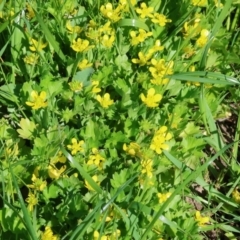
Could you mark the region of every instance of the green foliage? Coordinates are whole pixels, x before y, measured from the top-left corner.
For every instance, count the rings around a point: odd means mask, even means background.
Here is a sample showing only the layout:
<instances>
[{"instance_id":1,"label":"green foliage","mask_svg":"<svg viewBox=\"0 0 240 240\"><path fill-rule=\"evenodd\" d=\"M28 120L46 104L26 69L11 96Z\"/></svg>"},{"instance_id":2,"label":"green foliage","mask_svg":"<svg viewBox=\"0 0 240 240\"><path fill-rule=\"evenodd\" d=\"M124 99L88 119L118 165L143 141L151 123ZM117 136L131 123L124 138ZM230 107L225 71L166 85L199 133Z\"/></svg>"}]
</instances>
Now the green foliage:
<instances>
[{"instance_id":1,"label":"green foliage","mask_svg":"<svg viewBox=\"0 0 240 240\"><path fill-rule=\"evenodd\" d=\"M0 176L1 199L0 212L0 239L80 239L125 239L208 239L214 232L220 240L225 237L236 239L239 234L237 209L240 202L239 184L240 180L238 159L240 122L239 113L239 42L238 20L240 11L239 1L192 0L168 1L153 0L149 1L123 0L119 1L49 0L42 2L31 0L27 1L1 1L0 6L0 156L1 165ZM235 128L233 120L238 117Z\"/></svg>"}]
</instances>

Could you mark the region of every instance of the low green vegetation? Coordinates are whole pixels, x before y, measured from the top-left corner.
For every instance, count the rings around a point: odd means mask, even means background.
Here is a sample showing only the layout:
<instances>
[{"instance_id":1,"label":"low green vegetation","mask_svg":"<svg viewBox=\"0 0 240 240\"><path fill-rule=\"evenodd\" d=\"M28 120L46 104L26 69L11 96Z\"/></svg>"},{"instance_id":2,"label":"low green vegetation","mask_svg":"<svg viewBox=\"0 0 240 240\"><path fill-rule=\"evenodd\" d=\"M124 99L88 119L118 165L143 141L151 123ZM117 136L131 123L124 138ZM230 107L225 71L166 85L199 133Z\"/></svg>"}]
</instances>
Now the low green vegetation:
<instances>
[{"instance_id":1,"label":"low green vegetation","mask_svg":"<svg viewBox=\"0 0 240 240\"><path fill-rule=\"evenodd\" d=\"M0 7L0 185L0 239L40 240L109 240L224 239L236 239L240 236L239 213L240 194L238 190L240 174L238 147L240 126L239 117L240 51L239 22L240 0L152 0L148 1L126 0L113 1L97 0L48 0L44 1L30 0L0 0Z\"/></svg>"}]
</instances>

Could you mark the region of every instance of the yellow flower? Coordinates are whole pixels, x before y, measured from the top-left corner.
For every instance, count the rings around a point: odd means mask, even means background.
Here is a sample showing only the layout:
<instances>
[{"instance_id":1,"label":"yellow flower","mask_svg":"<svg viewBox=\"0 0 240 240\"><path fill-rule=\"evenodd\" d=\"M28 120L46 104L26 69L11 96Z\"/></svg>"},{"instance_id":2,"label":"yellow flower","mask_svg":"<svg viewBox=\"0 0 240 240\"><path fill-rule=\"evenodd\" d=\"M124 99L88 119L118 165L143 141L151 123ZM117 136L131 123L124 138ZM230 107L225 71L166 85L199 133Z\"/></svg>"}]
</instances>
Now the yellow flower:
<instances>
[{"instance_id":1,"label":"yellow flower","mask_svg":"<svg viewBox=\"0 0 240 240\"><path fill-rule=\"evenodd\" d=\"M44 91L41 92L39 96L37 92L33 90L31 93L32 102L28 102L27 100L26 105L33 107L31 108L33 109L37 109L46 107L48 105L46 101L46 92Z\"/></svg>"},{"instance_id":2,"label":"yellow flower","mask_svg":"<svg viewBox=\"0 0 240 240\"><path fill-rule=\"evenodd\" d=\"M151 80L151 84L152 83L156 85L168 84L169 80L168 78L164 78L165 75L169 75L173 74L173 66L174 62L172 61L171 61L167 63L166 64L164 59L160 59L158 62L156 59L152 59L151 62L151 63L153 66L149 68L149 70L154 79Z\"/></svg>"},{"instance_id":3,"label":"yellow flower","mask_svg":"<svg viewBox=\"0 0 240 240\"><path fill-rule=\"evenodd\" d=\"M109 20L107 23L100 27L99 26L98 32L99 30L99 33L109 34L110 35L114 33L114 32L113 28L110 27L111 23Z\"/></svg>"},{"instance_id":4,"label":"yellow flower","mask_svg":"<svg viewBox=\"0 0 240 240\"><path fill-rule=\"evenodd\" d=\"M209 223L210 219L209 217L202 217L200 213L200 211L196 211L195 218L197 222L200 227L206 225L204 224Z\"/></svg>"},{"instance_id":5,"label":"yellow flower","mask_svg":"<svg viewBox=\"0 0 240 240\"><path fill-rule=\"evenodd\" d=\"M153 161L150 159L146 159L148 160L141 160L141 164L142 168L141 172L142 174L146 174L148 176L146 177L152 178L153 174L152 171L153 173L153 167L152 169Z\"/></svg>"},{"instance_id":6,"label":"yellow flower","mask_svg":"<svg viewBox=\"0 0 240 240\"><path fill-rule=\"evenodd\" d=\"M161 76L156 76L155 78L150 80L151 83L155 85L164 85L168 83L169 81L169 79L168 78L164 78Z\"/></svg>"},{"instance_id":7,"label":"yellow flower","mask_svg":"<svg viewBox=\"0 0 240 240\"><path fill-rule=\"evenodd\" d=\"M150 20L154 23L158 23L157 24L162 27L166 25L166 23L171 22L171 20L166 18L168 17L165 16L165 15L157 13L154 13L154 17Z\"/></svg>"},{"instance_id":8,"label":"yellow flower","mask_svg":"<svg viewBox=\"0 0 240 240\"><path fill-rule=\"evenodd\" d=\"M28 207L27 207L30 212L34 211L33 210L33 208L36 204L37 206L38 200L35 196L35 194L34 194L29 191L28 196L26 200L27 204L28 202Z\"/></svg>"},{"instance_id":9,"label":"yellow flower","mask_svg":"<svg viewBox=\"0 0 240 240\"><path fill-rule=\"evenodd\" d=\"M223 8L223 4L218 0L214 0L215 4L216 7L219 8Z\"/></svg>"},{"instance_id":10,"label":"yellow flower","mask_svg":"<svg viewBox=\"0 0 240 240\"><path fill-rule=\"evenodd\" d=\"M168 150L169 148L169 147L165 142L171 139L173 134L167 133L167 129L168 130L166 126L163 126L159 128L159 130L155 133L153 138L151 142L150 149L154 150L156 153L161 154L162 152L162 150Z\"/></svg>"},{"instance_id":11,"label":"yellow flower","mask_svg":"<svg viewBox=\"0 0 240 240\"><path fill-rule=\"evenodd\" d=\"M107 236L105 235L101 236L101 238L99 238L100 236L99 232L95 230L93 234L93 240L109 240Z\"/></svg>"},{"instance_id":12,"label":"yellow flower","mask_svg":"<svg viewBox=\"0 0 240 240\"><path fill-rule=\"evenodd\" d=\"M76 93L81 91L83 87L83 83L79 81L75 80L67 84L69 85L71 90L74 92L76 92Z\"/></svg>"},{"instance_id":13,"label":"yellow flower","mask_svg":"<svg viewBox=\"0 0 240 240\"><path fill-rule=\"evenodd\" d=\"M195 6L205 7L207 4L207 0L191 0L192 4Z\"/></svg>"},{"instance_id":14,"label":"yellow flower","mask_svg":"<svg viewBox=\"0 0 240 240\"><path fill-rule=\"evenodd\" d=\"M48 168L48 174L51 179L59 179L59 178L64 171L66 170L66 166L65 165L63 166L59 169L54 165L49 165Z\"/></svg>"},{"instance_id":15,"label":"yellow flower","mask_svg":"<svg viewBox=\"0 0 240 240\"><path fill-rule=\"evenodd\" d=\"M99 30L91 28L90 26L87 30L87 32L85 34L87 37L97 42L99 42L101 34L99 31Z\"/></svg>"},{"instance_id":16,"label":"yellow flower","mask_svg":"<svg viewBox=\"0 0 240 240\"><path fill-rule=\"evenodd\" d=\"M56 236L58 235L54 235L50 227L46 226L45 229L45 230L41 235L41 240L57 240L60 239Z\"/></svg>"},{"instance_id":17,"label":"yellow flower","mask_svg":"<svg viewBox=\"0 0 240 240\"><path fill-rule=\"evenodd\" d=\"M182 56L185 58L189 58L194 55L196 51L195 50L190 43L189 45L183 48L184 55Z\"/></svg>"},{"instance_id":18,"label":"yellow flower","mask_svg":"<svg viewBox=\"0 0 240 240\"><path fill-rule=\"evenodd\" d=\"M66 158L60 150L58 153L58 154L51 158L50 161L51 164L55 164L59 162L62 163L64 163L68 160Z\"/></svg>"},{"instance_id":19,"label":"yellow flower","mask_svg":"<svg viewBox=\"0 0 240 240\"><path fill-rule=\"evenodd\" d=\"M137 31L130 31L131 41L131 45L133 45L134 46L139 44L140 43L144 42L146 38L153 35L153 33L152 32L148 32L148 33L144 30L143 29L139 29L138 33Z\"/></svg>"},{"instance_id":20,"label":"yellow flower","mask_svg":"<svg viewBox=\"0 0 240 240\"><path fill-rule=\"evenodd\" d=\"M235 202L240 203L240 194L238 190L236 189L234 189L233 193L232 191L232 196Z\"/></svg>"},{"instance_id":21,"label":"yellow flower","mask_svg":"<svg viewBox=\"0 0 240 240\"><path fill-rule=\"evenodd\" d=\"M88 40L83 40L85 39L78 38L77 41L75 40L74 39L71 45L71 47L74 51L78 52L82 52L87 51L95 47L93 46L95 45L88 45L90 44Z\"/></svg>"},{"instance_id":22,"label":"yellow flower","mask_svg":"<svg viewBox=\"0 0 240 240\"><path fill-rule=\"evenodd\" d=\"M87 181L85 179L85 184L87 185L85 185L87 189L89 189L91 191L95 191ZM96 175L95 174L92 178L92 180L98 184L99 185L100 184L98 180L98 176Z\"/></svg>"},{"instance_id":23,"label":"yellow flower","mask_svg":"<svg viewBox=\"0 0 240 240\"><path fill-rule=\"evenodd\" d=\"M10 8L12 9L3 9L6 11L0 11L0 18L5 19L9 19L15 14L14 9L15 8ZM0 1L1 4L3 1Z\"/></svg>"},{"instance_id":24,"label":"yellow flower","mask_svg":"<svg viewBox=\"0 0 240 240\"><path fill-rule=\"evenodd\" d=\"M171 61L167 63L166 64L164 59L160 59L158 62L156 59L152 59L151 61L152 67L149 67L149 70L154 78L156 78L161 77L161 78L165 75L169 75L173 74L173 67L174 63L175 62Z\"/></svg>"},{"instance_id":25,"label":"yellow flower","mask_svg":"<svg viewBox=\"0 0 240 240\"><path fill-rule=\"evenodd\" d=\"M24 62L30 65L35 65L36 64L38 60L38 56L37 55L33 53L34 54L31 54L23 58Z\"/></svg>"},{"instance_id":26,"label":"yellow flower","mask_svg":"<svg viewBox=\"0 0 240 240\"><path fill-rule=\"evenodd\" d=\"M188 38L194 38L200 33L201 29L201 25L199 24L201 20L201 15L197 14L199 15L196 15L194 19L194 23L190 25L189 26L189 22L185 22L183 28L183 32L184 38L190 37Z\"/></svg>"},{"instance_id":27,"label":"yellow flower","mask_svg":"<svg viewBox=\"0 0 240 240\"><path fill-rule=\"evenodd\" d=\"M30 42L29 40L31 47L30 45L29 49L34 52L37 51L39 52L40 51L47 46L47 43L43 43L42 41L38 41L32 38L31 37Z\"/></svg>"},{"instance_id":28,"label":"yellow flower","mask_svg":"<svg viewBox=\"0 0 240 240\"><path fill-rule=\"evenodd\" d=\"M93 64L88 62L88 60L87 59L83 59L82 61L78 63L78 65L79 69L83 70L83 69L91 67Z\"/></svg>"},{"instance_id":29,"label":"yellow flower","mask_svg":"<svg viewBox=\"0 0 240 240\"><path fill-rule=\"evenodd\" d=\"M129 5L128 0L119 0L119 8L123 11L128 12L129 10ZM130 4L133 6L135 6L137 3L137 1L135 0L130 0Z\"/></svg>"},{"instance_id":30,"label":"yellow flower","mask_svg":"<svg viewBox=\"0 0 240 240\"><path fill-rule=\"evenodd\" d=\"M26 13L26 17L29 19L31 19L35 17L35 13L32 7L28 2L26 5L26 11L27 9Z\"/></svg>"},{"instance_id":31,"label":"yellow flower","mask_svg":"<svg viewBox=\"0 0 240 240\"><path fill-rule=\"evenodd\" d=\"M180 124L182 120L181 115L174 113L172 114L168 114L168 119L169 119L171 123L170 128L173 129L175 128L176 129L178 128L179 122Z\"/></svg>"},{"instance_id":32,"label":"yellow flower","mask_svg":"<svg viewBox=\"0 0 240 240\"><path fill-rule=\"evenodd\" d=\"M209 33L210 33L207 29L203 29L200 34L200 36L197 40L196 43L198 47L204 47L206 44L208 40Z\"/></svg>"},{"instance_id":33,"label":"yellow flower","mask_svg":"<svg viewBox=\"0 0 240 240\"><path fill-rule=\"evenodd\" d=\"M100 155L98 149L96 148L92 148L92 153L94 154L90 155L89 159L87 163L87 165L96 165L100 171L103 167L103 163L105 160L105 158Z\"/></svg>"},{"instance_id":34,"label":"yellow flower","mask_svg":"<svg viewBox=\"0 0 240 240\"><path fill-rule=\"evenodd\" d=\"M114 103L113 100L110 99L110 95L107 93L106 92L102 98L99 94L98 96L97 94L96 99L100 104L103 108L107 108Z\"/></svg>"},{"instance_id":35,"label":"yellow flower","mask_svg":"<svg viewBox=\"0 0 240 240\"><path fill-rule=\"evenodd\" d=\"M71 22L69 21L67 21L66 26L67 30L71 33L74 34L75 33L79 34L82 30L79 26L72 26Z\"/></svg>"},{"instance_id":36,"label":"yellow flower","mask_svg":"<svg viewBox=\"0 0 240 240\"><path fill-rule=\"evenodd\" d=\"M29 185L27 185L28 187L34 189L38 191L43 191L46 186L47 186L47 182L42 180L42 178L37 178L35 174L32 174L32 176L31 181L32 179L33 184Z\"/></svg>"},{"instance_id":37,"label":"yellow flower","mask_svg":"<svg viewBox=\"0 0 240 240\"><path fill-rule=\"evenodd\" d=\"M101 42L103 46L107 48L111 48L112 47L115 40L115 36L112 34L113 35L108 35L107 34L103 35L103 37L101 38Z\"/></svg>"},{"instance_id":38,"label":"yellow flower","mask_svg":"<svg viewBox=\"0 0 240 240\"><path fill-rule=\"evenodd\" d=\"M71 145L67 145L67 147L70 151L71 149L71 154L74 155L75 155L79 152L83 152L84 151L83 144L84 146L84 141L82 140L78 142L76 138L72 138L71 143L73 144Z\"/></svg>"},{"instance_id":39,"label":"yellow flower","mask_svg":"<svg viewBox=\"0 0 240 240\"><path fill-rule=\"evenodd\" d=\"M89 21L89 25L88 26L92 28L96 28L97 27L97 23L92 19Z\"/></svg>"},{"instance_id":40,"label":"yellow flower","mask_svg":"<svg viewBox=\"0 0 240 240\"><path fill-rule=\"evenodd\" d=\"M147 55L144 55L143 52L140 51L138 54L139 59L133 58L132 61L133 63L138 64L141 66L143 66L147 64L149 64L149 62L148 62L151 56Z\"/></svg>"},{"instance_id":41,"label":"yellow flower","mask_svg":"<svg viewBox=\"0 0 240 240\"><path fill-rule=\"evenodd\" d=\"M121 235L121 231L118 229L117 229L113 232L112 233L110 239L119 239L120 235Z\"/></svg>"},{"instance_id":42,"label":"yellow flower","mask_svg":"<svg viewBox=\"0 0 240 240\"><path fill-rule=\"evenodd\" d=\"M128 147L125 143L123 146L123 150L128 154L132 156L136 156L140 157L141 155L140 147L137 143L133 142L131 142Z\"/></svg>"},{"instance_id":43,"label":"yellow flower","mask_svg":"<svg viewBox=\"0 0 240 240\"><path fill-rule=\"evenodd\" d=\"M7 139L9 140L6 140L5 156L10 157L17 156L19 153L18 143L15 143L15 145L12 139ZM7 129L5 129L5 126L3 131L7 131ZM1 130L1 126L0 124L0 128Z\"/></svg>"},{"instance_id":44,"label":"yellow flower","mask_svg":"<svg viewBox=\"0 0 240 240\"><path fill-rule=\"evenodd\" d=\"M103 4L100 8L100 10L103 16L107 18L108 18L114 22L116 22L120 20L121 18L121 14L120 10L121 10L120 8L116 9L113 9L113 7L111 3L107 3L104 7Z\"/></svg>"},{"instance_id":45,"label":"yellow flower","mask_svg":"<svg viewBox=\"0 0 240 240\"><path fill-rule=\"evenodd\" d=\"M129 0L120 0L120 2L119 0L120 4L124 5L129 4L128 1ZM130 0L131 5L134 6L137 4L137 0Z\"/></svg>"},{"instance_id":46,"label":"yellow flower","mask_svg":"<svg viewBox=\"0 0 240 240\"><path fill-rule=\"evenodd\" d=\"M148 91L147 96L146 98L143 93L140 96L142 101L149 107L157 107L159 104L162 98L162 95L160 94L155 94L155 90L154 88L150 88Z\"/></svg>"},{"instance_id":47,"label":"yellow flower","mask_svg":"<svg viewBox=\"0 0 240 240\"><path fill-rule=\"evenodd\" d=\"M154 46L148 50L148 51L147 55L149 59L153 56L152 55L158 51L162 51L164 48L164 46L161 46L161 44L160 40L156 40Z\"/></svg>"},{"instance_id":48,"label":"yellow flower","mask_svg":"<svg viewBox=\"0 0 240 240\"><path fill-rule=\"evenodd\" d=\"M140 17L142 18L146 18L147 17L152 18L153 16L152 11L153 13L154 9L153 7L147 7L146 3L141 3L141 8L137 8L136 11L139 15L140 13Z\"/></svg>"},{"instance_id":49,"label":"yellow flower","mask_svg":"<svg viewBox=\"0 0 240 240\"><path fill-rule=\"evenodd\" d=\"M97 87L99 86L99 81L92 81L92 87L93 85L92 92L92 93L96 93L101 92L101 88Z\"/></svg>"},{"instance_id":50,"label":"yellow flower","mask_svg":"<svg viewBox=\"0 0 240 240\"><path fill-rule=\"evenodd\" d=\"M171 193L169 192L167 193L158 193L157 195L159 199L159 203L162 203L166 201L171 195Z\"/></svg>"},{"instance_id":51,"label":"yellow flower","mask_svg":"<svg viewBox=\"0 0 240 240\"><path fill-rule=\"evenodd\" d=\"M141 175L138 180L140 185L141 190L142 189L147 188L147 189L152 187L153 185L154 187L154 181L151 174L149 175L152 177L148 177L144 175Z\"/></svg>"}]
</instances>

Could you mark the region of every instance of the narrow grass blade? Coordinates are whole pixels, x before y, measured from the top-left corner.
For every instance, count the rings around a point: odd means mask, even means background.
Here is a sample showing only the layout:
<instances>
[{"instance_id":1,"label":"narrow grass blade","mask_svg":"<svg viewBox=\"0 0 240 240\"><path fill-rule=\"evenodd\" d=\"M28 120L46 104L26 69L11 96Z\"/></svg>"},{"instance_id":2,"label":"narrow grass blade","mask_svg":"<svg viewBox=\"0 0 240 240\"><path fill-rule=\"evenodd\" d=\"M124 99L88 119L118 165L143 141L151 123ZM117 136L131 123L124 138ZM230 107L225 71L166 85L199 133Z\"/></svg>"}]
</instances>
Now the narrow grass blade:
<instances>
[{"instance_id":1,"label":"narrow grass blade","mask_svg":"<svg viewBox=\"0 0 240 240\"><path fill-rule=\"evenodd\" d=\"M149 31L149 29L147 25L143 22L136 19L123 19L119 21L118 24L119 27L135 27L146 30L147 31Z\"/></svg>"},{"instance_id":2,"label":"narrow grass blade","mask_svg":"<svg viewBox=\"0 0 240 240\"><path fill-rule=\"evenodd\" d=\"M61 150L69 161L71 162L72 166L76 168L82 176L96 192L100 194L104 192L102 190L91 177L80 165L62 146L61 149Z\"/></svg>"},{"instance_id":3,"label":"narrow grass blade","mask_svg":"<svg viewBox=\"0 0 240 240\"><path fill-rule=\"evenodd\" d=\"M4 101L8 100L9 101L14 102L12 103L18 104L18 100L15 94L14 93L14 89L15 85L13 84L7 84L9 85L4 85L0 87L0 98L4 99L2 100Z\"/></svg>"},{"instance_id":4,"label":"narrow grass blade","mask_svg":"<svg viewBox=\"0 0 240 240\"><path fill-rule=\"evenodd\" d=\"M58 55L64 63L66 61L65 56L61 50L61 49L58 42L55 40L53 35L50 31L46 24L45 24L43 20L35 10L36 19L37 17L38 21L41 26L43 32L46 38L53 48Z\"/></svg>"},{"instance_id":5,"label":"narrow grass blade","mask_svg":"<svg viewBox=\"0 0 240 240\"><path fill-rule=\"evenodd\" d=\"M6 29L10 24L10 21L6 21L0 25L0 33Z\"/></svg>"},{"instance_id":6,"label":"narrow grass blade","mask_svg":"<svg viewBox=\"0 0 240 240\"><path fill-rule=\"evenodd\" d=\"M240 82L236 79L232 77L217 73L201 71L197 71L199 72L191 72L179 73L171 75L167 75L166 77L178 80L184 81L199 82L209 84L213 84L232 85L240 85Z\"/></svg>"},{"instance_id":7,"label":"narrow grass blade","mask_svg":"<svg viewBox=\"0 0 240 240\"><path fill-rule=\"evenodd\" d=\"M128 186L137 178L138 174L135 174L133 177L128 180L120 187L119 187L117 191L111 199L103 206L102 211L104 211L108 208L110 204L112 204L117 197L120 193L121 192Z\"/></svg>"},{"instance_id":8,"label":"narrow grass blade","mask_svg":"<svg viewBox=\"0 0 240 240\"><path fill-rule=\"evenodd\" d=\"M100 213L101 205L102 207L102 202L99 202L99 203L91 212L81 223L73 232L70 237L69 240L82 240L85 232L89 225L95 220L96 220L96 215Z\"/></svg>"},{"instance_id":9,"label":"narrow grass blade","mask_svg":"<svg viewBox=\"0 0 240 240\"><path fill-rule=\"evenodd\" d=\"M25 205L25 203L22 197L22 195L19 188L18 184L15 178L12 168L10 164L9 168L12 178L14 187L15 187L17 194L18 198L23 214L23 218L25 222L26 228L27 226L28 233L31 238L29 239L34 240L38 240L36 233L37 232L36 229L34 229L31 219L31 218L27 209Z\"/></svg>"},{"instance_id":10,"label":"narrow grass blade","mask_svg":"<svg viewBox=\"0 0 240 240\"><path fill-rule=\"evenodd\" d=\"M184 163L183 163L177 159L167 151L164 151L165 156L179 169L183 169L184 167Z\"/></svg>"},{"instance_id":11,"label":"narrow grass blade","mask_svg":"<svg viewBox=\"0 0 240 240\"><path fill-rule=\"evenodd\" d=\"M220 14L216 19L215 21L215 25L213 26L212 31L210 34L209 42L207 44L204 49L202 56L200 60L199 68L202 70L205 68L207 59L208 52L214 38L218 31L221 27L224 20L227 16L231 7L233 1L231 0L227 0L225 3L223 8Z\"/></svg>"},{"instance_id":12,"label":"narrow grass blade","mask_svg":"<svg viewBox=\"0 0 240 240\"><path fill-rule=\"evenodd\" d=\"M209 107L205 98L204 90L203 85L201 89L201 94L199 100L199 102L200 110L205 119L204 121L206 122L209 128L209 134L211 134L211 139L214 140L214 144L213 148L214 146L217 152L218 151L225 145L220 137L220 136L211 112Z\"/></svg>"},{"instance_id":13,"label":"narrow grass blade","mask_svg":"<svg viewBox=\"0 0 240 240\"><path fill-rule=\"evenodd\" d=\"M234 161L236 161L238 155L239 145L240 129L240 112L239 110L238 117L237 127L234 139L233 153L232 155L231 162Z\"/></svg>"}]
</instances>

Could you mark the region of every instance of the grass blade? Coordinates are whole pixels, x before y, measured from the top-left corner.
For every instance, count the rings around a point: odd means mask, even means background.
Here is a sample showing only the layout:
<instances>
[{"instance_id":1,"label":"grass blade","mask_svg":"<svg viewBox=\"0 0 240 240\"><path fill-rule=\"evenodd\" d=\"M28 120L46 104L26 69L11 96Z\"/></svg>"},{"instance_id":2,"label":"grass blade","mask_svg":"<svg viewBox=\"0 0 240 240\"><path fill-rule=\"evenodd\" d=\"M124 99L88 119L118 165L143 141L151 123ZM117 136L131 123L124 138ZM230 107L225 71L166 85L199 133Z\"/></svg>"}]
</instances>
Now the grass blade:
<instances>
[{"instance_id":1,"label":"grass blade","mask_svg":"<svg viewBox=\"0 0 240 240\"><path fill-rule=\"evenodd\" d=\"M171 75L167 75L166 77L178 80L195 82L199 82L209 84L216 84L229 85L233 85L237 84L240 85L240 82L235 78L218 73L208 72L202 71L199 71L195 72L191 72L179 73Z\"/></svg>"},{"instance_id":2,"label":"grass blade","mask_svg":"<svg viewBox=\"0 0 240 240\"><path fill-rule=\"evenodd\" d=\"M55 40L53 35L50 31L46 24L45 24L43 20L35 10L36 19L37 17L38 21L41 26L43 32L46 38L53 48L58 55L64 63L66 61L65 56L61 50L61 49L58 42Z\"/></svg>"},{"instance_id":3,"label":"grass blade","mask_svg":"<svg viewBox=\"0 0 240 240\"><path fill-rule=\"evenodd\" d=\"M119 27L134 27L146 30L147 31L149 31L149 29L147 25L143 22L136 19L123 19L119 21L118 24Z\"/></svg>"},{"instance_id":4,"label":"grass blade","mask_svg":"<svg viewBox=\"0 0 240 240\"><path fill-rule=\"evenodd\" d=\"M27 227L28 233L31 238L30 239L34 240L38 240L36 233L37 232L36 229L34 229L31 219L31 218L27 209L21 193L14 175L11 165L9 167L10 172L12 176L14 186L16 190L18 198L23 214L23 218L25 222L25 226Z\"/></svg>"},{"instance_id":5,"label":"grass blade","mask_svg":"<svg viewBox=\"0 0 240 240\"><path fill-rule=\"evenodd\" d=\"M80 165L62 146L61 149L61 150L69 161L71 162L72 166L76 168L82 176L96 192L100 194L104 192L102 190L91 177Z\"/></svg>"},{"instance_id":6,"label":"grass blade","mask_svg":"<svg viewBox=\"0 0 240 240\"><path fill-rule=\"evenodd\" d=\"M233 1L231 0L227 0L220 14L216 19L215 24L212 29L212 31L210 34L210 36L209 41L205 47L201 58L199 64L199 69L204 69L206 65L208 52L212 42L213 41L215 36L222 25L222 24L224 20L228 15Z\"/></svg>"}]
</instances>

